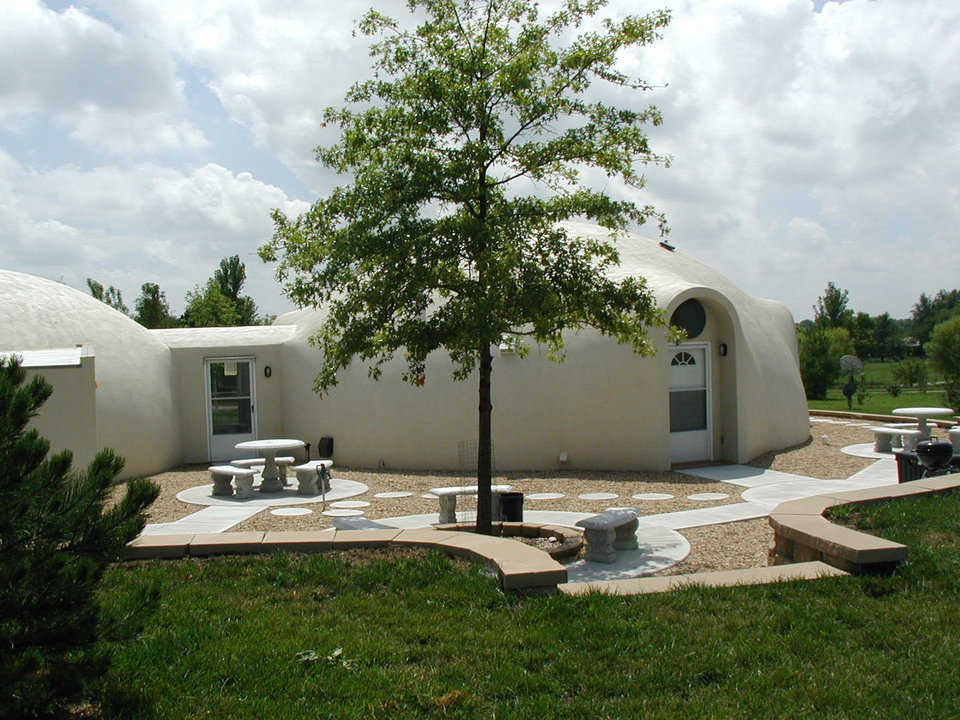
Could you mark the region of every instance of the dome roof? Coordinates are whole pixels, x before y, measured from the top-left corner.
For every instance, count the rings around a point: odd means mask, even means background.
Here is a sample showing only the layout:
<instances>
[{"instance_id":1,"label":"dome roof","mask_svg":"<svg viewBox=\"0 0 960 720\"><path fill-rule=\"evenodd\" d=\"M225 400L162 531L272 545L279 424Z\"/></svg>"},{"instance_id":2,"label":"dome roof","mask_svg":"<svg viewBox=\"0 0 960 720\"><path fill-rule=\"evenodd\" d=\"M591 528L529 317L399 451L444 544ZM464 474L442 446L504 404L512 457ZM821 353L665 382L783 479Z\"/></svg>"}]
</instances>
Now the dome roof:
<instances>
[{"instance_id":1,"label":"dome roof","mask_svg":"<svg viewBox=\"0 0 960 720\"><path fill-rule=\"evenodd\" d=\"M61 283L22 273L0 270L0 307L6 320L0 328L0 350L35 350L83 346L95 356L98 446L113 448L127 459L126 476L165 469L176 462L179 449L176 412L171 394L172 365L169 349L147 329L99 300Z\"/></svg>"}]
</instances>

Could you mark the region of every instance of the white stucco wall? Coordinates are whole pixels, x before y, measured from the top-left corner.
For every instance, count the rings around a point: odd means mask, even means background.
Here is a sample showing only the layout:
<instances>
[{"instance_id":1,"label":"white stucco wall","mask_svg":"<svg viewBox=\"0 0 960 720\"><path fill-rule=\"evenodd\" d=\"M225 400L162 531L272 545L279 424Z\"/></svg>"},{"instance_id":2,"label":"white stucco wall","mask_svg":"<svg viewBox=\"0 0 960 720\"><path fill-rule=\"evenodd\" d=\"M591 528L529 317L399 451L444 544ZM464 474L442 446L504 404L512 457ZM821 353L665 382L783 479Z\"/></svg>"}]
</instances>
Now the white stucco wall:
<instances>
[{"instance_id":1,"label":"white stucco wall","mask_svg":"<svg viewBox=\"0 0 960 720\"><path fill-rule=\"evenodd\" d=\"M502 470L569 468L626 469L667 469L670 463L667 439L669 430L668 363L672 355L661 330L651 334L659 353L653 358L642 358L591 329L568 333L566 362L551 363L535 347L527 358L493 352L493 432L496 468ZM622 263L613 276L644 276L667 317L684 300L696 297L707 310L708 324L699 340L711 343L713 457L742 463L761 453L803 442L809 434L807 411L798 369L792 317L782 304L748 296L715 271L680 252L669 252L651 240L633 237L619 243ZM314 442L320 435L333 435L337 462L372 467L456 469L461 466L458 449L475 447L477 428L477 378L458 383L451 380L451 365L443 352L428 358L426 386L417 389L402 382L402 357L385 366L380 381L368 380L366 367L357 362L341 374L339 385L321 399L308 392L321 361L320 351L308 344L309 334L322 321L323 311L302 310L279 317L277 323L298 324L297 335L286 344L284 388L287 433ZM584 235L606 232L592 226L569 224L571 231ZM728 355L719 357L719 343L727 344ZM562 450L569 456L565 466L557 461Z\"/></svg>"},{"instance_id":2,"label":"white stucco wall","mask_svg":"<svg viewBox=\"0 0 960 720\"><path fill-rule=\"evenodd\" d=\"M16 272L0 270L0 310L4 319L0 327L0 348L11 350L36 350L84 345L95 355L96 386L95 391L97 446L112 448L125 458L126 465L122 475L126 477L162 471L180 462L180 437L177 408L171 392L172 366L169 349L133 320L88 295L60 283ZM50 438L56 446L61 443L57 438ZM79 414L75 422L84 422Z\"/></svg>"}]
</instances>

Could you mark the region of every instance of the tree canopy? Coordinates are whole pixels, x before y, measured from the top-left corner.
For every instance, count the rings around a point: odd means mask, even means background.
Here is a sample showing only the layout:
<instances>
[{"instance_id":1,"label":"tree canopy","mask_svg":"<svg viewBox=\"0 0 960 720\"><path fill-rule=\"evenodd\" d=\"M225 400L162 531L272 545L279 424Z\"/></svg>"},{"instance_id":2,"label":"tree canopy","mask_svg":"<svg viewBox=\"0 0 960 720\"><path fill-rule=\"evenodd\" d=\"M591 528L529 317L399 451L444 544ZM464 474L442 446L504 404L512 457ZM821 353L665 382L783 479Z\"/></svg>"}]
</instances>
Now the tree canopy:
<instances>
[{"instance_id":1,"label":"tree canopy","mask_svg":"<svg viewBox=\"0 0 960 720\"><path fill-rule=\"evenodd\" d=\"M121 291L111 285L105 289L103 285L95 280L87 277L86 282L92 296L98 300L123 313L129 315L129 310L123 301Z\"/></svg>"},{"instance_id":2,"label":"tree canopy","mask_svg":"<svg viewBox=\"0 0 960 720\"><path fill-rule=\"evenodd\" d=\"M489 532L492 346L506 339L525 352L524 338L547 345L553 356L562 357L564 329L591 326L644 354L653 353L646 328L664 323L642 278L612 281L607 272L620 260L612 242L572 237L558 222L582 217L616 231L652 220L666 230L664 218L657 210L592 189L582 173L595 170L622 183L630 197L645 184L639 165L668 161L650 149L643 125L662 122L656 107L619 108L585 97L595 80L623 89L632 103L652 86L617 70L618 55L627 48L650 44L670 19L666 11L601 22L600 29L576 33L607 4L602 0L566 0L558 11L541 19L537 6L521 0L410 0L410 11L422 10L426 19L413 31L373 10L360 19L359 31L378 40L372 45L373 78L353 85L346 98L354 107L327 109L324 121L342 129L339 143L315 149L320 163L352 178L294 220L274 210L275 236L259 251L265 261L279 261L277 273L287 293L299 306L326 304L330 313L315 339L324 354L315 389L324 393L355 356L366 362L374 378L398 350L405 354L407 382L424 384L427 354L444 349L453 361L457 380L479 370L478 530Z\"/></svg>"},{"instance_id":3,"label":"tree canopy","mask_svg":"<svg viewBox=\"0 0 960 720\"><path fill-rule=\"evenodd\" d=\"M141 293L135 303L135 310L134 319L143 326L150 329L175 327L179 324L177 318L171 314L165 293L161 290L158 284L148 282L141 285Z\"/></svg>"}]
</instances>

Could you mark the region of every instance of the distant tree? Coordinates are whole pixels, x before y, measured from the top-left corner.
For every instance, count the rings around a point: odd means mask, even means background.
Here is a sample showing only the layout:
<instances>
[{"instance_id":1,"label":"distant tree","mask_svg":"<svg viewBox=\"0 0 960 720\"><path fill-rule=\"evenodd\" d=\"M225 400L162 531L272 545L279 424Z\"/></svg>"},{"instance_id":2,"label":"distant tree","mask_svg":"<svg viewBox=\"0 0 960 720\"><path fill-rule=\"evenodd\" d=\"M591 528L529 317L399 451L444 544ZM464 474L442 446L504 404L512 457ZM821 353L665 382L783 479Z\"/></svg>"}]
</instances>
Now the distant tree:
<instances>
[{"instance_id":1,"label":"distant tree","mask_svg":"<svg viewBox=\"0 0 960 720\"><path fill-rule=\"evenodd\" d=\"M852 343L854 348L855 354L858 358L865 359L877 355L876 350L875 329L876 325L874 320L868 313L862 312L858 312L851 320L849 328Z\"/></svg>"},{"instance_id":2,"label":"distant tree","mask_svg":"<svg viewBox=\"0 0 960 720\"><path fill-rule=\"evenodd\" d=\"M86 282L93 297L123 313L129 315L129 310L122 300L122 296L120 290L112 286L105 290L102 284L90 278L86 278Z\"/></svg>"},{"instance_id":3,"label":"distant tree","mask_svg":"<svg viewBox=\"0 0 960 720\"><path fill-rule=\"evenodd\" d=\"M661 122L656 108L626 109L583 97L593 81L605 81L633 103L649 85L626 76L616 67L623 50L652 43L669 20L667 11L594 22L604 0L565 0L555 13L541 19L536 4L519 0L410 0L410 11L422 10L423 23L414 31L403 31L397 22L371 10L359 23L361 32L382 38L372 46L375 78L354 84L346 98L358 108L328 109L324 120L343 128L339 144L316 149L320 162L352 178L293 221L276 210L274 240L260 251L264 260L277 261L287 294L301 306L321 303L331 307L325 324L315 337L324 359L314 387L326 391L355 356L369 363L372 377L399 351L408 362L404 380L423 385L428 354L442 349L452 357L455 379L464 380L476 371L478 390L478 532L490 533L493 348L509 337L525 353L524 336L546 345L553 357L561 358L565 328L593 327L644 354L652 352L646 328L663 323L653 297L640 278L611 281L608 271L620 261L613 243L576 237L557 223L583 217L616 231L663 216L630 200L616 200L584 183L579 175L590 167L634 189L642 188L641 164L665 161L650 150L643 125Z\"/></svg>"},{"instance_id":4,"label":"distant tree","mask_svg":"<svg viewBox=\"0 0 960 720\"><path fill-rule=\"evenodd\" d=\"M888 358L901 358L903 352L901 335L896 322L890 318L889 313L883 313L874 319L874 351L877 357L882 361Z\"/></svg>"},{"instance_id":5,"label":"distant tree","mask_svg":"<svg viewBox=\"0 0 960 720\"><path fill-rule=\"evenodd\" d=\"M214 278L218 284L223 295L230 299L234 304L237 320L236 325L249 325L264 324L258 316L257 306L251 297L240 294L246 278L245 264L241 262L238 254L221 260L218 268L215 272Z\"/></svg>"},{"instance_id":6,"label":"distant tree","mask_svg":"<svg viewBox=\"0 0 960 720\"><path fill-rule=\"evenodd\" d=\"M175 327L178 323L177 318L170 313L170 308L164 293L156 283L144 283L141 287L141 293L135 304L135 312L134 319L143 326L151 329Z\"/></svg>"},{"instance_id":7,"label":"distant tree","mask_svg":"<svg viewBox=\"0 0 960 720\"><path fill-rule=\"evenodd\" d=\"M108 492L124 461L110 450L100 451L85 472L71 472L72 453L64 451L47 458L50 444L33 429L27 430L27 424L53 392L51 386L38 376L26 383L26 374L16 359L0 360L0 648L0 718L60 717L67 705L86 699L105 672L110 657L98 648L98 608L93 594L109 561L117 559L124 545L141 531L145 521L142 511L155 499L159 488L144 479L129 481L122 501L107 509Z\"/></svg>"},{"instance_id":8,"label":"distant tree","mask_svg":"<svg viewBox=\"0 0 960 720\"><path fill-rule=\"evenodd\" d=\"M912 328L911 333L919 343L924 344L929 340L934 327L960 312L960 289L948 290L940 289L933 298L922 293L912 310Z\"/></svg>"},{"instance_id":9,"label":"distant tree","mask_svg":"<svg viewBox=\"0 0 960 720\"><path fill-rule=\"evenodd\" d=\"M829 281L823 296L819 297L814 308L814 321L823 328L849 327L854 312L848 308L849 291L837 288L833 281Z\"/></svg>"},{"instance_id":10,"label":"distant tree","mask_svg":"<svg viewBox=\"0 0 960 720\"><path fill-rule=\"evenodd\" d=\"M233 300L222 292L221 287L215 279L211 278L204 287L198 286L186 294L186 308L180 319L181 325L185 327L222 327L243 325L238 314L236 305Z\"/></svg>"},{"instance_id":11,"label":"distant tree","mask_svg":"<svg viewBox=\"0 0 960 720\"><path fill-rule=\"evenodd\" d=\"M840 355L835 355L831 348L831 343L826 330L822 327L814 327L800 330L798 334L798 350L801 376L807 398L811 399L822 400L826 399L828 390L840 373L839 359Z\"/></svg>"},{"instance_id":12,"label":"distant tree","mask_svg":"<svg viewBox=\"0 0 960 720\"><path fill-rule=\"evenodd\" d=\"M931 340L927 343L925 350L928 358L943 376L947 397L947 401L952 408L960 412L960 314L936 326L931 333Z\"/></svg>"}]
</instances>

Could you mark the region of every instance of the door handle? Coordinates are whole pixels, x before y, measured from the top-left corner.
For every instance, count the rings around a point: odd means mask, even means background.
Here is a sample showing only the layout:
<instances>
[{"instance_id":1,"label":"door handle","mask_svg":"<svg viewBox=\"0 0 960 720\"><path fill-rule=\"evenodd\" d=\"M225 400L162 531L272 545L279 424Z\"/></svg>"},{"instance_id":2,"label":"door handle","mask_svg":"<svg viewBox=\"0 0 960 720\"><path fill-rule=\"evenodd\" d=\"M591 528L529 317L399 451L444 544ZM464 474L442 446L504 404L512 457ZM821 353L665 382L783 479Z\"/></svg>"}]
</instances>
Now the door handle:
<instances>
[{"instance_id":1,"label":"door handle","mask_svg":"<svg viewBox=\"0 0 960 720\"><path fill-rule=\"evenodd\" d=\"M254 405L252 402L250 405L250 411L252 415L255 411Z\"/></svg>"}]
</instances>

